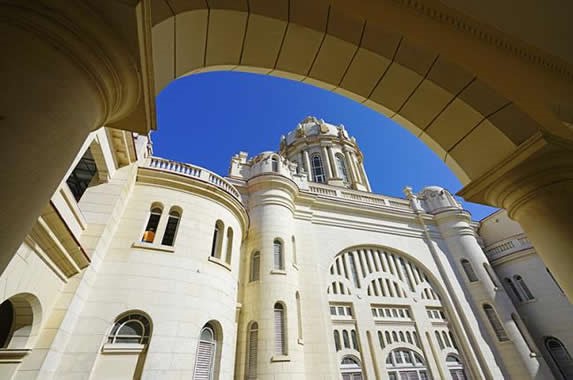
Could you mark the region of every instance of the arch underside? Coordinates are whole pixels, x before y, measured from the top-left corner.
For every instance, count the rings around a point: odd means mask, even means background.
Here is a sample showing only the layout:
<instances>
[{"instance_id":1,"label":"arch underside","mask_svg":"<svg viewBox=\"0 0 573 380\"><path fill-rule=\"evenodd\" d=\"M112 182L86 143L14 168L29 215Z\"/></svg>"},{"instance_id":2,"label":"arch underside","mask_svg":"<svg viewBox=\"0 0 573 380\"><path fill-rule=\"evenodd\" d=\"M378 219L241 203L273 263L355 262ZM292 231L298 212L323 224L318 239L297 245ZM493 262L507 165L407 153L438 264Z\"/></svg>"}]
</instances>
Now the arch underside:
<instances>
[{"instance_id":1,"label":"arch underside","mask_svg":"<svg viewBox=\"0 0 573 380\"><path fill-rule=\"evenodd\" d=\"M361 103L391 118L420 138L454 171L463 184L467 184L513 153L518 146L542 128L513 103L496 92L474 74L451 62L437 52L423 49L400 35L372 22L349 15L327 4L308 4L299 0L268 2L257 0L242 2L209 1L210 9L202 1L188 2L170 0L156 3L154 10L153 47L156 92L160 91L171 81L184 75L215 70L244 71L282 77L314 85L343 95Z\"/></svg>"}]
</instances>

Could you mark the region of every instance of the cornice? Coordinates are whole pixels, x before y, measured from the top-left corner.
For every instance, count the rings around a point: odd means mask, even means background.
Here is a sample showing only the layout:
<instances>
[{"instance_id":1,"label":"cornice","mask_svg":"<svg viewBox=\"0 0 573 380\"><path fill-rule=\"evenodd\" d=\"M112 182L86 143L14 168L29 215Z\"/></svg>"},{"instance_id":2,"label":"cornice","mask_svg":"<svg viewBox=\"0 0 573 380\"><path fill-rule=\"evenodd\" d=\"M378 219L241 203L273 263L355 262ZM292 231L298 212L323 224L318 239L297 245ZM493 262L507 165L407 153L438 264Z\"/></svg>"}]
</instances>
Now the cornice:
<instances>
[{"instance_id":1,"label":"cornice","mask_svg":"<svg viewBox=\"0 0 573 380\"><path fill-rule=\"evenodd\" d=\"M98 14L81 1L64 2L62 7L53 6L49 7L39 2L23 1L12 1L0 2L0 21L32 33L38 38L53 46L61 54L72 62L82 71L99 95L102 109L101 118L97 120L95 126L99 127L104 124L116 121L130 114L139 102L143 92L136 63L113 31Z\"/></svg>"},{"instance_id":2,"label":"cornice","mask_svg":"<svg viewBox=\"0 0 573 380\"><path fill-rule=\"evenodd\" d=\"M565 77L569 80L573 80L573 66L560 58L556 57L524 43L514 38L507 37L504 33L453 10L435 1L425 0L390 0L400 6L411 10L432 20L440 23L449 25L450 27L497 48L503 50L512 55L537 66L539 66L548 71Z\"/></svg>"},{"instance_id":3,"label":"cornice","mask_svg":"<svg viewBox=\"0 0 573 380\"><path fill-rule=\"evenodd\" d=\"M137 183L142 184L166 188L190 193L218 203L235 214L242 224L243 230L243 239L245 238L250 222L248 214L243 204L230 194L215 185L195 178L168 172L155 170L150 168L139 167L137 174Z\"/></svg>"}]
</instances>

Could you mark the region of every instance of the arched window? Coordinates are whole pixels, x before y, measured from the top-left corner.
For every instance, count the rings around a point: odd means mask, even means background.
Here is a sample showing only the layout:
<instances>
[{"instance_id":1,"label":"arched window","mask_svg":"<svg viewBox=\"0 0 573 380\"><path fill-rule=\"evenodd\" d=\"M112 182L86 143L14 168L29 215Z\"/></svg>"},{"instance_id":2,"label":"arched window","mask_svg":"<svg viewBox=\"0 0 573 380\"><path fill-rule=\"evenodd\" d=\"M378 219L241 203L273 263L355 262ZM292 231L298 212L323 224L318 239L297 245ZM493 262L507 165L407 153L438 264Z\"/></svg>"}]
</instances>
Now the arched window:
<instances>
[{"instance_id":1,"label":"arched window","mask_svg":"<svg viewBox=\"0 0 573 380\"><path fill-rule=\"evenodd\" d=\"M386 340L386 341L388 344L392 343L392 341L390 333L387 331L385 331L385 335L384 333Z\"/></svg>"},{"instance_id":2,"label":"arched window","mask_svg":"<svg viewBox=\"0 0 573 380\"><path fill-rule=\"evenodd\" d=\"M467 277L470 282L476 282L479 280L478 279L476 275L470 262L466 259L462 259L461 262L462 266Z\"/></svg>"},{"instance_id":3,"label":"arched window","mask_svg":"<svg viewBox=\"0 0 573 380\"><path fill-rule=\"evenodd\" d=\"M564 293L563 289L561 287L551 272L547 267L546 270L548 274L554 283L560 291L562 293Z\"/></svg>"},{"instance_id":4,"label":"arched window","mask_svg":"<svg viewBox=\"0 0 573 380\"><path fill-rule=\"evenodd\" d=\"M509 339L501 322L492 306L488 304L484 304L483 309L486 316L489 321L491 326L494 331L496 336L499 341L508 341Z\"/></svg>"},{"instance_id":5,"label":"arched window","mask_svg":"<svg viewBox=\"0 0 573 380\"><path fill-rule=\"evenodd\" d=\"M280 355L287 355L286 317L285 309L282 303L277 302L274 306L275 347L275 354Z\"/></svg>"},{"instance_id":6,"label":"arched window","mask_svg":"<svg viewBox=\"0 0 573 380\"><path fill-rule=\"evenodd\" d=\"M399 348L390 352L386 360L386 367L388 371L389 379L396 380L400 379L417 380L426 380L430 377L423 357L417 353L411 350L403 348Z\"/></svg>"},{"instance_id":7,"label":"arched window","mask_svg":"<svg viewBox=\"0 0 573 380\"><path fill-rule=\"evenodd\" d=\"M249 281L252 282L254 281L258 281L260 277L260 252L258 251L254 252L251 258L250 273Z\"/></svg>"},{"instance_id":8,"label":"arched window","mask_svg":"<svg viewBox=\"0 0 573 380\"><path fill-rule=\"evenodd\" d=\"M362 372L360 362L358 359L353 356L345 356L342 360L340 366L340 370L343 380L362 380Z\"/></svg>"},{"instance_id":9,"label":"arched window","mask_svg":"<svg viewBox=\"0 0 573 380\"><path fill-rule=\"evenodd\" d=\"M384 349L385 345L383 335L381 331L378 331L377 333L380 346L381 349Z\"/></svg>"},{"instance_id":10,"label":"arched window","mask_svg":"<svg viewBox=\"0 0 573 380\"><path fill-rule=\"evenodd\" d=\"M36 334L38 324L36 319L41 318L41 311L39 302L35 296L27 293L21 293L11 297L0 304L0 348L7 349L27 349L29 340Z\"/></svg>"},{"instance_id":11,"label":"arched window","mask_svg":"<svg viewBox=\"0 0 573 380\"><path fill-rule=\"evenodd\" d=\"M232 253L233 243L233 231L231 227L228 227L227 232L227 238L226 253L225 260L227 264L231 264Z\"/></svg>"},{"instance_id":12,"label":"arched window","mask_svg":"<svg viewBox=\"0 0 573 380\"><path fill-rule=\"evenodd\" d=\"M442 335L445 346L450 347L451 347L451 342L449 340L448 334L444 331L442 331Z\"/></svg>"},{"instance_id":13,"label":"arched window","mask_svg":"<svg viewBox=\"0 0 573 380\"><path fill-rule=\"evenodd\" d=\"M359 347L358 342L357 335L355 330L351 330L351 334L352 346L355 350L359 351Z\"/></svg>"},{"instance_id":14,"label":"arched window","mask_svg":"<svg viewBox=\"0 0 573 380\"><path fill-rule=\"evenodd\" d=\"M516 313L511 313L511 317L517 328L522 338L525 342L528 347L528 348L532 353L536 351L535 350L534 345L530 339L530 338L523 326L520 319Z\"/></svg>"},{"instance_id":15,"label":"arched window","mask_svg":"<svg viewBox=\"0 0 573 380\"><path fill-rule=\"evenodd\" d=\"M312 175L314 182L323 183L326 181L326 180L322 163L322 160L319 154L314 154L312 157L311 161L312 169Z\"/></svg>"},{"instance_id":16,"label":"arched window","mask_svg":"<svg viewBox=\"0 0 573 380\"><path fill-rule=\"evenodd\" d=\"M162 212L162 207L154 203L151 208L147 224L142 239L143 242L152 243L154 240L155 236Z\"/></svg>"},{"instance_id":17,"label":"arched window","mask_svg":"<svg viewBox=\"0 0 573 380\"><path fill-rule=\"evenodd\" d=\"M176 209L172 208L169 213L169 217L168 220L163 237L162 241L162 245L173 246L177 230L181 215L180 211Z\"/></svg>"},{"instance_id":18,"label":"arched window","mask_svg":"<svg viewBox=\"0 0 573 380\"><path fill-rule=\"evenodd\" d=\"M300 293L297 291L295 295L296 301L297 310L298 334L298 339L301 340L303 339L302 334L302 321L301 308L301 304Z\"/></svg>"},{"instance_id":19,"label":"arched window","mask_svg":"<svg viewBox=\"0 0 573 380\"><path fill-rule=\"evenodd\" d=\"M451 376L453 380L466 380L467 378L464 371L463 366L459 358L456 355L450 354L446 357L446 364Z\"/></svg>"},{"instance_id":20,"label":"arched window","mask_svg":"<svg viewBox=\"0 0 573 380\"><path fill-rule=\"evenodd\" d=\"M505 278L504 281L506 288L507 291L514 300L518 302L522 302L524 300L523 299L520 293L513 282L510 278Z\"/></svg>"},{"instance_id":21,"label":"arched window","mask_svg":"<svg viewBox=\"0 0 573 380\"><path fill-rule=\"evenodd\" d=\"M336 351L339 351L341 348L340 334L338 330L334 330L334 334L333 332L334 337L335 347Z\"/></svg>"},{"instance_id":22,"label":"arched window","mask_svg":"<svg viewBox=\"0 0 573 380\"><path fill-rule=\"evenodd\" d=\"M498 282L496 281L496 277L491 268L487 263L483 263L483 266L490 280L495 287L499 286L498 285Z\"/></svg>"},{"instance_id":23,"label":"arched window","mask_svg":"<svg viewBox=\"0 0 573 380\"><path fill-rule=\"evenodd\" d=\"M283 248L282 243L279 239L275 239L273 242L273 247L274 265L274 269L280 270L284 270L284 265Z\"/></svg>"},{"instance_id":24,"label":"arched window","mask_svg":"<svg viewBox=\"0 0 573 380\"><path fill-rule=\"evenodd\" d=\"M343 343L345 348L351 348L350 342L349 335L347 330L343 330L342 334L343 336Z\"/></svg>"},{"instance_id":25,"label":"arched window","mask_svg":"<svg viewBox=\"0 0 573 380\"><path fill-rule=\"evenodd\" d=\"M533 300L534 298L533 294L531 292L523 279L520 275L515 275L514 278L515 282L519 285L525 298L525 300Z\"/></svg>"},{"instance_id":26,"label":"arched window","mask_svg":"<svg viewBox=\"0 0 573 380\"><path fill-rule=\"evenodd\" d=\"M297 260L296 243L295 236L292 236L291 241L292 247L293 259L293 263L296 264L297 264Z\"/></svg>"},{"instance_id":27,"label":"arched window","mask_svg":"<svg viewBox=\"0 0 573 380\"><path fill-rule=\"evenodd\" d=\"M273 156L271 160L272 166L272 171L274 172L278 172L279 170L279 165L278 158L275 156Z\"/></svg>"},{"instance_id":28,"label":"arched window","mask_svg":"<svg viewBox=\"0 0 573 380\"><path fill-rule=\"evenodd\" d=\"M211 256L214 257L220 258L221 256L222 242L224 230L224 225L222 221L221 220L217 220L214 230L213 235L211 252Z\"/></svg>"},{"instance_id":29,"label":"arched window","mask_svg":"<svg viewBox=\"0 0 573 380\"><path fill-rule=\"evenodd\" d=\"M566 348L561 341L554 337L548 337L545 341L546 348L554 362L557 367L565 379L573 379L573 360L571 356Z\"/></svg>"},{"instance_id":30,"label":"arched window","mask_svg":"<svg viewBox=\"0 0 573 380\"><path fill-rule=\"evenodd\" d=\"M444 344L441 337L440 333L437 331L435 331L435 336L440 348L440 349L444 349Z\"/></svg>"},{"instance_id":31,"label":"arched window","mask_svg":"<svg viewBox=\"0 0 573 380\"><path fill-rule=\"evenodd\" d=\"M246 376L247 380L257 380L257 363L258 341L258 322L251 322L248 332L247 355L247 365Z\"/></svg>"},{"instance_id":32,"label":"arched window","mask_svg":"<svg viewBox=\"0 0 573 380\"><path fill-rule=\"evenodd\" d=\"M150 323L147 317L140 313L133 312L124 315L117 320L116 321L108 337L108 343L113 344L120 343L147 344L150 336Z\"/></svg>"},{"instance_id":33,"label":"arched window","mask_svg":"<svg viewBox=\"0 0 573 380\"><path fill-rule=\"evenodd\" d=\"M215 360L218 347L217 346L217 338L215 334L215 331L211 325L207 324L200 332L198 348L197 348L193 380L211 380L216 378L215 373Z\"/></svg>"},{"instance_id":34,"label":"arched window","mask_svg":"<svg viewBox=\"0 0 573 380\"><path fill-rule=\"evenodd\" d=\"M345 160L343 155L339 153L338 152L335 156L336 163L338 171L344 183L348 183L349 182L346 165Z\"/></svg>"}]
</instances>

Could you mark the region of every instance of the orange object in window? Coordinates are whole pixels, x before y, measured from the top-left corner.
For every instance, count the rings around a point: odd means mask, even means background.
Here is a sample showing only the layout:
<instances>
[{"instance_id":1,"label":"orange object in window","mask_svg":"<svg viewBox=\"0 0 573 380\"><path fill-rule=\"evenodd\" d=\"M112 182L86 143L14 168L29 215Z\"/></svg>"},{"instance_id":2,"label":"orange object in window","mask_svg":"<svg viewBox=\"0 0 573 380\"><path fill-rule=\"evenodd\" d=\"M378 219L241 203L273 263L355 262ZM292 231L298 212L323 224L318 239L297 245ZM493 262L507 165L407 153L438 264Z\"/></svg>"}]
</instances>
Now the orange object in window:
<instances>
[{"instance_id":1,"label":"orange object in window","mask_svg":"<svg viewBox=\"0 0 573 380\"><path fill-rule=\"evenodd\" d=\"M154 239L155 235L155 233L153 229L151 229L144 232L142 240L144 242L152 243Z\"/></svg>"}]
</instances>

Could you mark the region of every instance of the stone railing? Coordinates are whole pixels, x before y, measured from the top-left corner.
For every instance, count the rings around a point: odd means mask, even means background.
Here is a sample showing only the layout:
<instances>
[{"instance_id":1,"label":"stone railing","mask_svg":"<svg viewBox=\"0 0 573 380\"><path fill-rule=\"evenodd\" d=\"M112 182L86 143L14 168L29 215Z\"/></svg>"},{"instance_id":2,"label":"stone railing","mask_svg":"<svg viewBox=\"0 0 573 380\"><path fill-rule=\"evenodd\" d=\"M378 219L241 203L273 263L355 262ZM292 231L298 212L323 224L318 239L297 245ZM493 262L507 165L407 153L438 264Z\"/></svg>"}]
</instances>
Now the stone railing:
<instances>
[{"instance_id":1,"label":"stone railing","mask_svg":"<svg viewBox=\"0 0 573 380\"><path fill-rule=\"evenodd\" d=\"M143 166L149 168L170 172L197 179L214 185L229 193L236 198L240 200L240 195L236 188L226 180L220 176L206 169L193 165L174 161L157 157L149 157Z\"/></svg>"},{"instance_id":2,"label":"stone railing","mask_svg":"<svg viewBox=\"0 0 573 380\"><path fill-rule=\"evenodd\" d=\"M405 209L410 209L410 204L408 200L369 193L341 188L315 183L309 183L309 192L317 194L327 197L345 199L374 205L395 207Z\"/></svg>"},{"instance_id":3,"label":"stone railing","mask_svg":"<svg viewBox=\"0 0 573 380\"><path fill-rule=\"evenodd\" d=\"M521 234L512 237L508 239L495 243L485 248L486 255L490 261L493 261L512 254L518 252L522 251L526 249L532 248L532 245L525 235Z\"/></svg>"}]
</instances>

